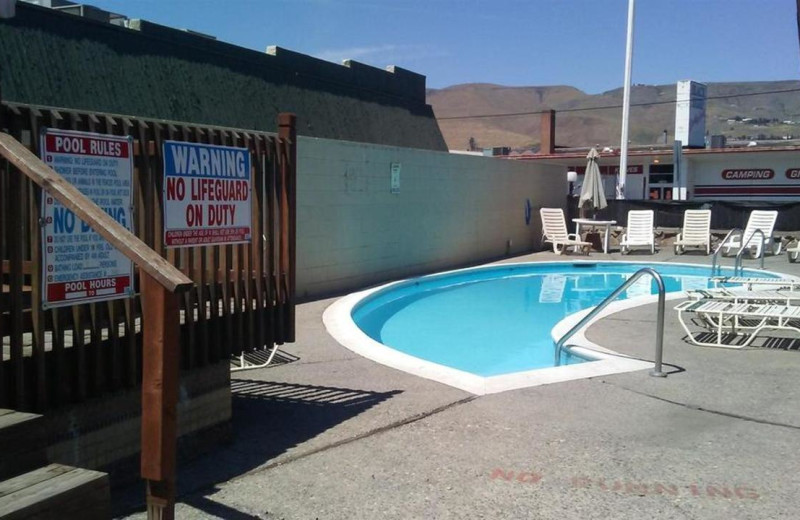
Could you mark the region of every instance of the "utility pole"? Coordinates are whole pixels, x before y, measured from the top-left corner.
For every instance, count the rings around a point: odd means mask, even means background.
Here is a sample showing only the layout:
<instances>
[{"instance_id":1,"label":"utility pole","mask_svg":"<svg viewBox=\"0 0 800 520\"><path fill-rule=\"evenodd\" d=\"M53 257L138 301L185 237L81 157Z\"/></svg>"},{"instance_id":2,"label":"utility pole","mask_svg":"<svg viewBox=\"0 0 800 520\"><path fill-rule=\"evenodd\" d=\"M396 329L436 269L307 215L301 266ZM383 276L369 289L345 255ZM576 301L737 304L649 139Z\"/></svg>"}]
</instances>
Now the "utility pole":
<instances>
[{"instance_id":1,"label":"utility pole","mask_svg":"<svg viewBox=\"0 0 800 520\"><path fill-rule=\"evenodd\" d=\"M625 187L627 171L628 140L629 126L630 98L631 75L633 46L634 10L635 0L629 0L628 5L627 35L623 98L623 110L622 119L620 157L620 166L617 183L617 199L625 199Z\"/></svg>"}]
</instances>

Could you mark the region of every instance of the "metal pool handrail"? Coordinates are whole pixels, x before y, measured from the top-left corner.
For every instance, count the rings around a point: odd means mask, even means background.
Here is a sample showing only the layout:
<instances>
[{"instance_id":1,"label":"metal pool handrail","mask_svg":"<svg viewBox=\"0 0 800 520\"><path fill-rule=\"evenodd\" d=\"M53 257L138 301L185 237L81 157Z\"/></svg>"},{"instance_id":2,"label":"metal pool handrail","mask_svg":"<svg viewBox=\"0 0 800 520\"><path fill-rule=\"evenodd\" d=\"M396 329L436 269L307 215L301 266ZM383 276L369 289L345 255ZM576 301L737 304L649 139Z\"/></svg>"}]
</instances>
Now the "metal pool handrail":
<instances>
[{"instance_id":1,"label":"metal pool handrail","mask_svg":"<svg viewBox=\"0 0 800 520\"><path fill-rule=\"evenodd\" d=\"M747 245L748 246L757 233L761 235L762 245L760 251L760 269L764 270L764 261L766 242L765 233L758 227L749 238L746 243L742 244L741 248L737 253L734 266L734 276L742 274L743 270L742 259L742 255Z\"/></svg>"},{"instance_id":2,"label":"metal pool handrail","mask_svg":"<svg viewBox=\"0 0 800 520\"><path fill-rule=\"evenodd\" d=\"M740 228L734 228L729 231L725 237L719 244L714 252L712 257L711 276L715 276L715 272L717 268L717 259L720 252L722 248L734 232L739 232L743 234L743 230Z\"/></svg>"},{"instance_id":3,"label":"metal pool handrail","mask_svg":"<svg viewBox=\"0 0 800 520\"><path fill-rule=\"evenodd\" d=\"M635 272L632 276L616 289L598 305L594 308L555 343L555 365L560 366L560 358L565 342L584 326L626 289L642 276L649 275L656 281L658 288L658 297L655 364L649 375L656 377L666 377L666 373L662 372L663 342L665 299L665 287L661 275L652 268L643 268Z\"/></svg>"}]
</instances>

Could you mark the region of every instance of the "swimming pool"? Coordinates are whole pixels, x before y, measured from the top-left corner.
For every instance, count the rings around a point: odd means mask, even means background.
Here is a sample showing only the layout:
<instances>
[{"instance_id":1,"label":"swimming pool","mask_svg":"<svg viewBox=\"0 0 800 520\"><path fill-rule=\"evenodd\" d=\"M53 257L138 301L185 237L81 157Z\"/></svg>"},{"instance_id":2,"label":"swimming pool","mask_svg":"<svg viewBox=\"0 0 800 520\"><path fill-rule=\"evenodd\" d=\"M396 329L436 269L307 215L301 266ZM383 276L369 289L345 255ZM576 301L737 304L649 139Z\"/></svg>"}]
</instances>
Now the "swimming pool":
<instances>
[{"instance_id":1,"label":"swimming pool","mask_svg":"<svg viewBox=\"0 0 800 520\"><path fill-rule=\"evenodd\" d=\"M595 306L636 271L644 267L653 267L662 275L667 293L710 287L708 266L619 262L543 262L499 265L457 271L407 280L347 297L341 309L337 309L339 302L326 311L326 325L333 336L347 347L380 362L450 384L455 377L461 384L453 384L466 389L462 380L471 381L467 386L484 388L504 379L520 379L523 375L544 370L581 373L593 370L580 365L592 365L608 357L593 353L589 355L566 354L562 363L571 366L553 367L554 348L551 331L567 316ZM654 280L644 276L621 295L621 299L650 296L657 292ZM748 276L776 276L771 273L753 271ZM442 381L442 368L446 372L448 381ZM337 322L352 322L352 326Z\"/></svg>"}]
</instances>

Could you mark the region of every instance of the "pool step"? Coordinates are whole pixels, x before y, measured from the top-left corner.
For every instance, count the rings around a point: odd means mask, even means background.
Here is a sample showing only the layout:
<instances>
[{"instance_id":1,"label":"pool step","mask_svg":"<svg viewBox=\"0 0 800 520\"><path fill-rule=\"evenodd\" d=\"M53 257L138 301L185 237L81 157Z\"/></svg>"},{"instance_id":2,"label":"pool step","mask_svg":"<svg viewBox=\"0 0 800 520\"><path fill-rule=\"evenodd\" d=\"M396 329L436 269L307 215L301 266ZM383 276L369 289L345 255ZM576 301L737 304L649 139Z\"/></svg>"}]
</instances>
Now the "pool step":
<instances>
[{"instance_id":1,"label":"pool step","mask_svg":"<svg viewBox=\"0 0 800 520\"><path fill-rule=\"evenodd\" d=\"M0 483L0 519L7 520L39 519L44 520L62 520L71 518L84 520L107 519L111 517L109 483L107 474L58 464L50 464Z\"/></svg>"},{"instance_id":2,"label":"pool step","mask_svg":"<svg viewBox=\"0 0 800 520\"><path fill-rule=\"evenodd\" d=\"M0 448L3 452L0 456L0 481L30 471L47 463L44 430L44 418L39 415L4 409L0 409Z\"/></svg>"}]
</instances>

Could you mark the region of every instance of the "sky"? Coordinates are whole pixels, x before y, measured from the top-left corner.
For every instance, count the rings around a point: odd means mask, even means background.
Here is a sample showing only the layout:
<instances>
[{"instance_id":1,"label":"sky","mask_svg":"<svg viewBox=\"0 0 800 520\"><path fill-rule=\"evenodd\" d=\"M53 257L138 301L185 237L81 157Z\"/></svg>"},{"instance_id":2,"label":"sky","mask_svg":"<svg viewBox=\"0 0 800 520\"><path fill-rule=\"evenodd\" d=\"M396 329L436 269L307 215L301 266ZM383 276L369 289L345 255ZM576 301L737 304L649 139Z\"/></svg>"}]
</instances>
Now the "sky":
<instances>
[{"instance_id":1,"label":"sky","mask_svg":"<svg viewBox=\"0 0 800 520\"><path fill-rule=\"evenodd\" d=\"M511 86L571 85L592 95L623 86L628 0L82 0L87 4L171 27L189 29L216 36L220 40L263 52L270 44L335 62L350 59L381 68L392 64L425 75L429 89L467 83L490 83ZM632 83L667 84L686 79L704 82L800 80L800 57L795 0L637 0L635 14Z\"/></svg>"}]
</instances>

